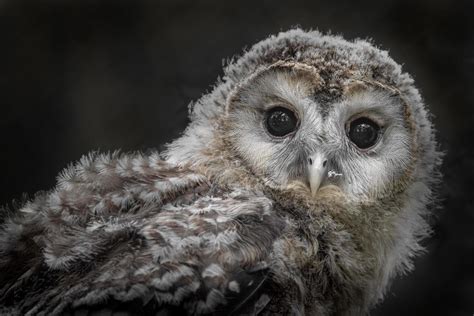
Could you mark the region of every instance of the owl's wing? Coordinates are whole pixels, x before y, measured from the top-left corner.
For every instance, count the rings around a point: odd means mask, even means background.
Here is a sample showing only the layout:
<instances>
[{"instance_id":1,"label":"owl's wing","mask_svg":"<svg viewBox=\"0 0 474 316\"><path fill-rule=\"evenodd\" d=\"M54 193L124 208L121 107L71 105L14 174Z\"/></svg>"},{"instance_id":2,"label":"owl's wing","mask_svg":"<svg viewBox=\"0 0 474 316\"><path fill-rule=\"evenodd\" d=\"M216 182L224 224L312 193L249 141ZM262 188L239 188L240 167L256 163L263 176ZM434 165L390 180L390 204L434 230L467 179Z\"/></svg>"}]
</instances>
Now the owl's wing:
<instances>
[{"instance_id":1,"label":"owl's wing","mask_svg":"<svg viewBox=\"0 0 474 316\"><path fill-rule=\"evenodd\" d=\"M160 315L181 314L223 314L240 313L257 314L271 299L264 291L270 281L269 272L270 252L273 241L281 235L286 223L274 214L271 201L262 195L240 190L225 190L214 187L203 175L161 161L158 155L143 156L139 154L132 156L115 154L86 157L78 164L69 168L59 177L57 186L52 192L39 196L5 220L0 231L0 313L43 314L97 315L118 312L133 314L156 314L161 311Z\"/></svg>"}]
</instances>

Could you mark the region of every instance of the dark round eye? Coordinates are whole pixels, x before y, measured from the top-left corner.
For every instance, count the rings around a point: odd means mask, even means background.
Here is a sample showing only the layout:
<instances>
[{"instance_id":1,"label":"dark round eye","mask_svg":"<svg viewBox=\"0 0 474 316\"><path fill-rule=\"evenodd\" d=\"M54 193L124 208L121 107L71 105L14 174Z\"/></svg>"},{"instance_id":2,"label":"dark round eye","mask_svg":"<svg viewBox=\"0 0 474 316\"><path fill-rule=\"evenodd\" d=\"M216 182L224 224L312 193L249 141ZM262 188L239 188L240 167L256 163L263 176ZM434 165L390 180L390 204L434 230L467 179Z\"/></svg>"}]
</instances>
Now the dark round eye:
<instances>
[{"instance_id":1,"label":"dark round eye","mask_svg":"<svg viewBox=\"0 0 474 316\"><path fill-rule=\"evenodd\" d=\"M380 128L376 123L369 119L364 117L361 117L351 122L349 127L348 134L349 139L358 147L362 149L366 149L372 147L378 141Z\"/></svg>"},{"instance_id":2,"label":"dark round eye","mask_svg":"<svg viewBox=\"0 0 474 316\"><path fill-rule=\"evenodd\" d=\"M269 133L274 136L281 137L286 135L296 130L298 121L294 113L288 109L283 107L275 107L271 109L266 113L266 127Z\"/></svg>"}]
</instances>

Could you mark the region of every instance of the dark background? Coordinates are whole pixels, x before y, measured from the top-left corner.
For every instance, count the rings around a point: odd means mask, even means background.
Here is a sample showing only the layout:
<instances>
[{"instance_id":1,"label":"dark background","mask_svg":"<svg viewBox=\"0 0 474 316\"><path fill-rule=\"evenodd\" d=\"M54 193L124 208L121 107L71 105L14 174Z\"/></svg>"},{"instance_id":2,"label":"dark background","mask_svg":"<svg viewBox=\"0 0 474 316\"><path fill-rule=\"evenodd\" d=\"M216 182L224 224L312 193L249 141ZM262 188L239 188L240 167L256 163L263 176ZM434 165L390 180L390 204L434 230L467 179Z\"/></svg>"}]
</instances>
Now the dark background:
<instances>
[{"instance_id":1,"label":"dark background","mask_svg":"<svg viewBox=\"0 0 474 316\"><path fill-rule=\"evenodd\" d=\"M474 104L474 28L470 20L474 18L473 1L373 1L361 3L334 1L289 2L277 1L205 1L198 4L193 1L44 1L0 0L0 158L1 164L0 187L0 204L9 204L12 199L21 199L22 194L53 187L57 173L68 164L91 150L131 150L157 147L177 137L187 124L187 105L207 91L222 72L222 59L242 52L242 47L247 47L269 35L296 25L344 34L345 38L369 37L386 50L413 75L434 115L441 145L447 153L443 167L444 179L441 189L442 209L438 210L434 236L426 242L428 253L417 260L415 272L396 280L385 302L374 311L373 315L474 315L474 221L473 198L474 158L472 145Z\"/></svg>"}]
</instances>

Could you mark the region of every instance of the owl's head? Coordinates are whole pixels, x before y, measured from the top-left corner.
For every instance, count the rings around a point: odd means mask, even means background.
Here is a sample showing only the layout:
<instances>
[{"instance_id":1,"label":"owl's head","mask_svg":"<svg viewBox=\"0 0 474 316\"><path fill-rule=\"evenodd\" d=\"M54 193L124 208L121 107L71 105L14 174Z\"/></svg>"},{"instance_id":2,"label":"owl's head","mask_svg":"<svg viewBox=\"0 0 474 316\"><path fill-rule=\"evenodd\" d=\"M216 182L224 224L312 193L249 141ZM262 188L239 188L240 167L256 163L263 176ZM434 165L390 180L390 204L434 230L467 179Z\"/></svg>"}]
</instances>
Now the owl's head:
<instances>
[{"instance_id":1,"label":"owl's head","mask_svg":"<svg viewBox=\"0 0 474 316\"><path fill-rule=\"evenodd\" d=\"M306 199L317 201L325 188L337 188L339 200L350 201L338 213L330 214L332 203L338 203L335 199L328 201L329 217L341 231L330 242L341 247L335 257L347 253L347 270L363 265L373 272L373 300L380 296L389 279L398 272L412 268L411 258L422 249L419 242L430 231L426 221L427 207L433 199L432 187L437 180L440 157L429 115L411 77L383 51L362 40L350 42L339 37L294 29L269 38L255 45L241 57L231 62L225 69L225 75L210 94L204 96L191 108L191 123L182 137L169 145L165 157L174 162L202 166L218 177L235 174L235 169L246 170L248 177L257 179L263 186L279 190L306 189ZM348 235L352 245L342 244ZM227 177L238 182L239 178ZM347 251L351 246L354 252Z\"/></svg>"},{"instance_id":2,"label":"owl's head","mask_svg":"<svg viewBox=\"0 0 474 316\"><path fill-rule=\"evenodd\" d=\"M406 191L411 187L419 187L429 201L431 183L436 179L434 175L439 159L432 124L412 79L387 54L365 41L348 42L337 36L326 36L314 31L310 32L294 29L269 38L255 45L241 57L228 65L223 79L210 94L204 96L193 106L191 114L192 122L182 138L171 144L167 156L178 163L207 161L210 143L214 139L227 138L226 145L251 172L269 186L283 188L296 182L306 185L314 196L319 189L329 184L337 185L349 198L356 200L374 200Z\"/></svg>"}]
</instances>

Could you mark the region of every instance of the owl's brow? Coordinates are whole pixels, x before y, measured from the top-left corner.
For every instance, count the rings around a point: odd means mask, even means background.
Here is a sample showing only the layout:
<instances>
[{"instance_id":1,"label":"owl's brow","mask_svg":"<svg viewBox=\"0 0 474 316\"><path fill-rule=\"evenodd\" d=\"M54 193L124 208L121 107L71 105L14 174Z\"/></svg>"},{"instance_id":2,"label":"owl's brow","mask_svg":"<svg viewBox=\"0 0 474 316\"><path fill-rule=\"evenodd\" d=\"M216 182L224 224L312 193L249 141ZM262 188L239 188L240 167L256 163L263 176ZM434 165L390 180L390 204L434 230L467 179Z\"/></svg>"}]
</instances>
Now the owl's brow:
<instances>
[{"instance_id":1,"label":"owl's brow","mask_svg":"<svg viewBox=\"0 0 474 316\"><path fill-rule=\"evenodd\" d=\"M292 110L292 111L296 112L297 109L296 108L291 102L284 98L280 96L270 93L269 93L264 96L271 102L266 103L264 106L264 108L265 110L274 106L278 104L282 104L286 106Z\"/></svg>"},{"instance_id":2,"label":"owl's brow","mask_svg":"<svg viewBox=\"0 0 474 316\"><path fill-rule=\"evenodd\" d=\"M328 91L319 90L314 92L311 96L313 100L317 102L319 111L323 119L324 119L329 115L331 107L331 105L338 101L342 98L342 93L340 92Z\"/></svg>"},{"instance_id":3,"label":"owl's brow","mask_svg":"<svg viewBox=\"0 0 474 316\"><path fill-rule=\"evenodd\" d=\"M360 83L366 84L378 87L388 91L402 98L402 92L397 88L377 80L373 80L364 78L358 78L356 79L352 79L351 82Z\"/></svg>"},{"instance_id":4,"label":"owl's brow","mask_svg":"<svg viewBox=\"0 0 474 316\"><path fill-rule=\"evenodd\" d=\"M364 83L381 88L392 93L390 96L392 97L397 96L402 102L402 103L404 110L404 115L407 121L410 125L409 127L411 132L414 134L416 127L411 111L409 107L409 103L403 95L403 94L399 89L395 87L376 80L372 80L361 78L352 81L357 82Z\"/></svg>"}]
</instances>

